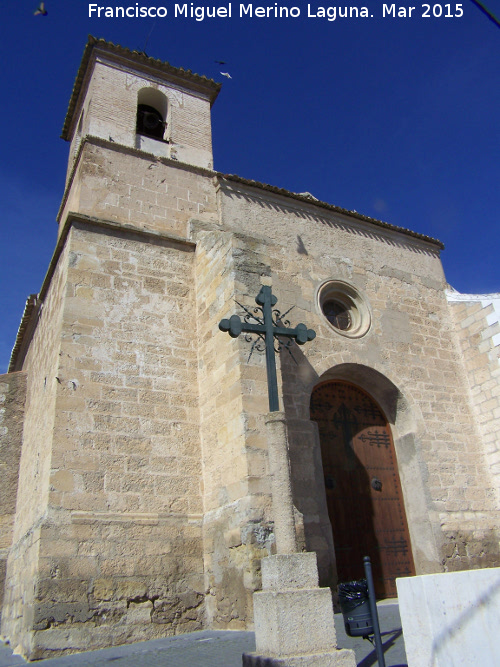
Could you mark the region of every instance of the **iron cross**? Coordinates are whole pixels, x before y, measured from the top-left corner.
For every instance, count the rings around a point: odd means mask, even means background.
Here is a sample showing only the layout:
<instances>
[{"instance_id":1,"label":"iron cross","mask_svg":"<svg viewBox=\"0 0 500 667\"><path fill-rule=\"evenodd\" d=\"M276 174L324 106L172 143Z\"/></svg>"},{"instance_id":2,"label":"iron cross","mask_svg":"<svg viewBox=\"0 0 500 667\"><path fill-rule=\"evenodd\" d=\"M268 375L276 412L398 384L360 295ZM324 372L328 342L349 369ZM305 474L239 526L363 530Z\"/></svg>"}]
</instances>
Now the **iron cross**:
<instances>
[{"instance_id":1,"label":"iron cross","mask_svg":"<svg viewBox=\"0 0 500 667\"><path fill-rule=\"evenodd\" d=\"M279 311L273 308L277 302L277 297L272 294L271 287L263 285L255 300L259 307L254 309L253 313L243 305L237 304L247 312L243 320L237 315L233 315L228 319L221 320L219 324L219 330L228 332L232 338L236 338L243 332L249 334L255 334L259 336L252 346L252 354L254 347L261 351L265 348L258 347L259 341L264 341L265 346L268 387L269 407L270 412L279 411L279 405L275 353L284 347L289 347L294 338L299 346L314 339L317 334L312 329L308 329L305 324L298 324L295 328L291 328L288 321L282 320L289 311L282 315ZM289 339L285 344L281 339L283 338ZM278 346L274 347L277 340ZM249 335L247 340L251 340Z\"/></svg>"}]
</instances>

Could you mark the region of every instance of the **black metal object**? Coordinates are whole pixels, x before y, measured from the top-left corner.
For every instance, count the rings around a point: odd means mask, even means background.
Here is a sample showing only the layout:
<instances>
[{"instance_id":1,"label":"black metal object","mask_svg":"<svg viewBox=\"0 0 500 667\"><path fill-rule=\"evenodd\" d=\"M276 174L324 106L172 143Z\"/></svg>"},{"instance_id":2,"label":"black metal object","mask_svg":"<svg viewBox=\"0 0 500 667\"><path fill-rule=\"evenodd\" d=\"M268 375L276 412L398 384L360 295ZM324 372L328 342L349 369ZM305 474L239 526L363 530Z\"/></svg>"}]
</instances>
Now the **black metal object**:
<instances>
[{"instance_id":1,"label":"black metal object","mask_svg":"<svg viewBox=\"0 0 500 667\"><path fill-rule=\"evenodd\" d=\"M373 626L369 600L368 586L366 580L361 580L344 583L338 585L339 602L343 616L345 631L348 636L368 638L373 632Z\"/></svg>"},{"instance_id":2,"label":"black metal object","mask_svg":"<svg viewBox=\"0 0 500 667\"><path fill-rule=\"evenodd\" d=\"M368 597L372 621L375 646L379 667L385 667L385 659L382 644L379 623L372 572L370 557L366 556L363 558L365 574L368 588Z\"/></svg>"},{"instance_id":3,"label":"black metal object","mask_svg":"<svg viewBox=\"0 0 500 667\"><path fill-rule=\"evenodd\" d=\"M137 114L137 123L136 130L138 134L158 139L163 139L166 124L163 120L162 115L153 107L143 104L139 104Z\"/></svg>"},{"instance_id":4,"label":"black metal object","mask_svg":"<svg viewBox=\"0 0 500 667\"><path fill-rule=\"evenodd\" d=\"M246 313L242 321L238 315L233 315L228 319L221 320L219 324L219 330L229 332L230 337L237 338L242 332L247 334L246 338L249 343L252 339L252 334L257 336L252 345L249 358L255 349L266 352L266 363L270 412L279 411L279 405L275 353L284 348L289 348L294 339L300 346L315 338L316 333L304 324L298 324L295 328L291 328L289 321L283 319L291 309L282 314L274 307L277 302L277 298L269 286L263 286L255 300L259 306L252 311L237 302Z\"/></svg>"},{"instance_id":5,"label":"black metal object","mask_svg":"<svg viewBox=\"0 0 500 667\"><path fill-rule=\"evenodd\" d=\"M365 579L339 584L338 588L339 600L343 616L346 635L353 637L362 637L369 640L375 647L379 667L386 667L381 638L370 557L364 556Z\"/></svg>"}]
</instances>

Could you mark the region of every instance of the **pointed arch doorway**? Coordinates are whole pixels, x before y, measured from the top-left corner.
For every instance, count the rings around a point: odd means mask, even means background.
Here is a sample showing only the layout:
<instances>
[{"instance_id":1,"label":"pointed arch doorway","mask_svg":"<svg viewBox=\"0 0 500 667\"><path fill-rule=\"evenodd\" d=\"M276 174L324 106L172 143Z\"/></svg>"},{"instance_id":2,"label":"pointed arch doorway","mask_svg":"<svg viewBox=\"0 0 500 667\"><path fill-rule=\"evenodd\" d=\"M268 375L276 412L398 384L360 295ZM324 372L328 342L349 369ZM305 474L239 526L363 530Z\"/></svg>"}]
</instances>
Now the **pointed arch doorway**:
<instances>
[{"instance_id":1,"label":"pointed arch doorway","mask_svg":"<svg viewBox=\"0 0 500 667\"><path fill-rule=\"evenodd\" d=\"M328 511L333 533L339 582L364 578L363 556L371 556L377 599L397 597L395 578L415 574L397 464L390 426L378 405L367 393L355 385L344 381L329 381L319 385L313 390L311 398L311 420L318 422Z\"/></svg>"}]
</instances>

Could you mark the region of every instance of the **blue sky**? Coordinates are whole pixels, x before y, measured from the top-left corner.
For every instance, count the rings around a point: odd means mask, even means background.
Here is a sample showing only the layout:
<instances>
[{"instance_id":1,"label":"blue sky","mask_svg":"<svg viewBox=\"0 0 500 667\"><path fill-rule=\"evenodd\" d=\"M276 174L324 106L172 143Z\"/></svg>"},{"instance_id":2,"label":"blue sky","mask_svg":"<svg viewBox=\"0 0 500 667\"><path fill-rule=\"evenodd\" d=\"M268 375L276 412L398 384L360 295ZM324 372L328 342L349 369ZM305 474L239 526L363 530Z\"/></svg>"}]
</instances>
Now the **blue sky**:
<instances>
[{"instance_id":1,"label":"blue sky","mask_svg":"<svg viewBox=\"0 0 500 667\"><path fill-rule=\"evenodd\" d=\"M430 18L422 18L426 5L415 3L411 18L383 17L383 3L376 0L338 5L291 0L277 5L300 8L300 18L239 18L239 3L232 2L232 17L200 20L174 16L175 3L165 0L104 1L97 6L167 7L167 18L89 18L89 3L81 0L46 0L47 17L33 15L38 0L3 0L2 9L0 83L4 102L1 107L0 190L2 205L0 229L0 373L6 370L27 295L39 292L54 246L57 232L56 216L63 190L68 146L60 137L69 99L88 33L133 49L144 50L150 55L225 83L212 111L215 169L300 192L308 191L321 200L441 239L447 247L441 256L449 283L463 293L499 292L500 204L500 29L471 3L430 5ZM318 7L368 6L369 18L320 18ZM485 0L489 9L500 17L500 0ZM194 1L193 6L228 6L227 2L214 1L205 5ZM220 70L231 73L231 81L221 76ZM213 61L224 60L228 64L221 68Z\"/></svg>"}]
</instances>

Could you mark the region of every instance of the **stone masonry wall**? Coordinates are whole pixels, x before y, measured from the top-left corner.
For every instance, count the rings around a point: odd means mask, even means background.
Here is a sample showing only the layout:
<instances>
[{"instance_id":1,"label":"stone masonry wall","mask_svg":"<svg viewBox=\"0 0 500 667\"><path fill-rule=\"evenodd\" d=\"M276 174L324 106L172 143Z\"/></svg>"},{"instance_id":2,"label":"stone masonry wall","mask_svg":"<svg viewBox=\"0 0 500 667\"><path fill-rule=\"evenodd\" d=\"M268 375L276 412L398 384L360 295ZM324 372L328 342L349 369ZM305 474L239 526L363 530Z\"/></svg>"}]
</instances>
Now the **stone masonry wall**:
<instances>
[{"instance_id":1,"label":"stone masonry wall","mask_svg":"<svg viewBox=\"0 0 500 667\"><path fill-rule=\"evenodd\" d=\"M156 154L209 169L213 168L210 114L210 101L206 95L189 90L178 80L174 83L166 80L159 72L155 73L145 68L136 71L129 65L126 70L117 65L113 56L105 55L97 55L91 80L82 104L84 115L81 128L79 128L79 115L75 113L75 125L70 153L73 157L76 153L76 145L87 135L98 137L132 148L138 148L139 138L136 134L137 109L139 92L145 88L152 88L156 93L160 93L167 99L168 111L165 138L168 142L147 143Z\"/></svg>"},{"instance_id":2,"label":"stone masonry wall","mask_svg":"<svg viewBox=\"0 0 500 667\"><path fill-rule=\"evenodd\" d=\"M12 543L14 521L15 517L19 470L19 464L21 452L25 401L26 393L26 374L19 372L0 375L0 474L2 481L2 491L0 495L0 619L3 602L6 571L8 553Z\"/></svg>"},{"instance_id":3,"label":"stone masonry wall","mask_svg":"<svg viewBox=\"0 0 500 667\"><path fill-rule=\"evenodd\" d=\"M464 343L479 325L464 318L459 338L444 292L445 282L437 247L430 242L258 187L244 185L213 173L209 98L214 88L180 75L173 80L102 45L94 50L74 114L66 192L61 207L57 266L43 290L39 319L19 379L27 377L24 427L16 515L7 569L3 633L30 660L210 627L238 629L252 627L252 594L261 587L260 560L275 549L264 418L268 408L265 356L244 336L234 339L217 327L222 318L253 311L261 284L272 284L278 308L294 324L304 322L318 334L305 348L292 347L277 357L280 392L289 427L289 448L299 548L317 552L322 585L336 584L334 544L325 499L321 452L316 427L308 418L311 390L324 379L349 379L366 389L383 408L392 427L417 573L499 565L496 467L500 463L490 435L497 404L479 403L479 396L495 388L478 372L470 386L463 364L464 356L473 372L483 360ZM347 282L363 297L372 326L359 339L339 334L323 316L317 296L322 284L333 279ZM168 97L167 141L144 141L135 134L138 94L146 86ZM476 403L488 449L483 449L474 409ZM13 505L10 497L5 508L8 525Z\"/></svg>"},{"instance_id":4,"label":"stone masonry wall","mask_svg":"<svg viewBox=\"0 0 500 667\"><path fill-rule=\"evenodd\" d=\"M500 498L500 327L499 323L500 311L500 298L496 295L463 295L452 291L448 296L449 306L456 328L470 389L472 401L479 426L487 462L494 480L498 498Z\"/></svg>"},{"instance_id":5,"label":"stone masonry wall","mask_svg":"<svg viewBox=\"0 0 500 667\"><path fill-rule=\"evenodd\" d=\"M63 252L54 274L39 315L38 323L25 360L23 369L27 374L27 380L23 442L20 462L16 512L12 545L9 555L7 569L4 605L2 617L2 634L10 640L12 645L27 655L31 652L31 630L33 622L34 593L37 576L41 526L48 519L48 501L54 419L54 410L56 398L62 319L62 298L65 291L67 252Z\"/></svg>"},{"instance_id":6,"label":"stone masonry wall","mask_svg":"<svg viewBox=\"0 0 500 667\"><path fill-rule=\"evenodd\" d=\"M444 291L445 283L438 252L419 240L366 226L363 222L301 204L264 192L226 182L221 187L221 211L225 229L241 229L267 240L274 291L282 312L293 306L293 322L304 321L317 332L317 337L303 353L298 349L299 365L289 391L283 378L284 393L294 397L286 403L287 418L309 421L309 395L315 384L342 366L351 365L359 369L359 382L367 387L369 374L375 372L388 379L400 392L400 414L391 415L393 430L417 573L438 571L442 568L459 569L499 565L498 521L494 483L479 438L460 352L457 345ZM337 333L320 312L317 297L319 287L327 280L345 280L365 295L373 321L370 331L361 338L348 338ZM328 549L328 535L322 534L324 504L318 496L316 508L310 505L304 517L309 543ZM296 492L303 496L318 483L318 471L311 465L307 476L303 469L293 472ZM465 556L455 557L455 533L465 522L474 527L467 534L468 550ZM303 438L295 438L292 425L291 441L304 442Z\"/></svg>"},{"instance_id":7,"label":"stone masonry wall","mask_svg":"<svg viewBox=\"0 0 500 667\"><path fill-rule=\"evenodd\" d=\"M40 658L70 650L82 650L202 628L204 590L201 527L201 504L196 367L196 348L193 334L192 247L156 237L140 237L117 230L113 233L77 222L68 239L68 274L64 305L49 497L50 519L42 526L34 624L35 635L32 657Z\"/></svg>"},{"instance_id":8,"label":"stone masonry wall","mask_svg":"<svg viewBox=\"0 0 500 667\"><path fill-rule=\"evenodd\" d=\"M66 200L63 204L59 218L63 224L69 212L76 212L93 217L105 219L143 229L174 234L187 239L190 218L215 222L217 218L214 183L204 172L168 161L158 160L151 155L98 140L93 139L84 141L78 165Z\"/></svg>"},{"instance_id":9,"label":"stone masonry wall","mask_svg":"<svg viewBox=\"0 0 500 667\"><path fill-rule=\"evenodd\" d=\"M31 659L209 627L243 628L252 626L252 593L260 587L260 559L272 552L274 541L264 416L268 409L265 358L243 335L234 340L218 329L220 319L242 311L239 302L252 310L261 284L272 284L279 308L293 323L304 322L318 334L304 349L292 345L293 359L284 350L278 358L279 386L288 422L297 529L300 547L317 552L322 584L335 584L334 544L325 501L319 441L308 414L311 391L318 382L330 378L351 379L372 394L384 408L393 431L417 573L499 565L496 489L490 469L498 452L482 449L460 348L444 292L445 283L438 250L430 243L326 209L219 177L208 169L138 151L134 142L135 107L141 80L100 62L87 99L81 139L60 214L62 251L44 298L39 322L23 368L27 375L26 410L17 515L7 576L5 634ZM330 279L350 283L365 298L372 325L364 337L349 338L334 330L321 313L317 291ZM179 93L169 113L179 146L192 142L209 151L207 100Z\"/></svg>"},{"instance_id":10,"label":"stone masonry wall","mask_svg":"<svg viewBox=\"0 0 500 667\"><path fill-rule=\"evenodd\" d=\"M55 366L45 377L53 392L53 404L46 409L52 428L44 450L30 455L32 464L43 466L44 476L39 492L44 500L43 512L37 507L35 546L23 578L13 562L12 579L19 588L23 579L32 594L18 593L11 605L24 603L25 617L19 628L10 622L4 633L32 659L202 628L204 612L201 477L197 388L197 353L194 333L193 246L155 235L145 236L76 221L70 232L51 287L60 296L57 304L46 301L43 312L59 321ZM34 354L42 329L37 331L28 355ZM37 377L44 366L33 368ZM58 284L58 274L66 278Z\"/></svg>"},{"instance_id":11,"label":"stone masonry wall","mask_svg":"<svg viewBox=\"0 0 500 667\"><path fill-rule=\"evenodd\" d=\"M253 623L252 593L260 587L260 559L270 554L274 538L269 513L269 483L266 476L265 446L252 430L255 413L249 414L245 399L254 369L244 365L243 360L247 353L243 341L232 339L218 328L219 321L235 312L235 299L246 299L259 288L261 272L269 270L249 250L243 237L216 231L199 230L196 234L197 244L196 282L199 355L200 416L204 483L204 531L205 571L207 591L207 622L209 627L246 628ZM260 367L257 374L265 388L265 368ZM265 412L268 408L265 404L258 407Z\"/></svg>"}]
</instances>

